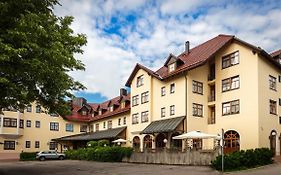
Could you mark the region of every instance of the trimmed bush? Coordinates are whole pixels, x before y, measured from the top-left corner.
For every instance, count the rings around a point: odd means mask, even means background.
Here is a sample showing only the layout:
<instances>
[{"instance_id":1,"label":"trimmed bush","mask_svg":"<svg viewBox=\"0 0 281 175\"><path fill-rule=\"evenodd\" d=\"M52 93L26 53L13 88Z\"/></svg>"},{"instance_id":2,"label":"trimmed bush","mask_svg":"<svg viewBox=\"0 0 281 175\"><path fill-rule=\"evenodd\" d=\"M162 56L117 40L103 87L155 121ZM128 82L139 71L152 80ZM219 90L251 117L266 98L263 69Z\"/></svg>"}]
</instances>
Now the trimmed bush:
<instances>
[{"instance_id":1,"label":"trimmed bush","mask_svg":"<svg viewBox=\"0 0 281 175\"><path fill-rule=\"evenodd\" d=\"M266 148L258 148L254 150L250 149L245 151L244 150L224 155L224 169L227 171L238 170L252 168L264 165L271 164L272 162L273 153L270 149ZM213 168L217 170L221 170L221 164L222 162L221 155L218 155L215 160L211 162Z\"/></svg>"},{"instance_id":2,"label":"trimmed bush","mask_svg":"<svg viewBox=\"0 0 281 175\"><path fill-rule=\"evenodd\" d=\"M36 152L23 152L21 153L20 154L20 160L23 161L27 161L36 160Z\"/></svg>"},{"instance_id":3,"label":"trimmed bush","mask_svg":"<svg viewBox=\"0 0 281 175\"><path fill-rule=\"evenodd\" d=\"M109 146L110 144L109 140L99 140L98 142L98 146L103 147L105 146Z\"/></svg>"},{"instance_id":4,"label":"trimmed bush","mask_svg":"<svg viewBox=\"0 0 281 175\"><path fill-rule=\"evenodd\" d=\"M90 141L87 143L87 147L95 148L96 147L99 145L98 141Z\"/></svg>"},{"instance_id":5,"label":"trimmed bush","mask_svg":"<svg viewBox=\"0 0 281 175\"><path fill-rule=\"evenodd\" d=\"M134 149L130 148L116 146L110 147L104 147L98 146L94 148L79 149L77 150L70 150L66 151L66 155L68 159L79 160L88 160L106 162L121 162L124 157L130 157Z\"/></svg>"}]
</instances>

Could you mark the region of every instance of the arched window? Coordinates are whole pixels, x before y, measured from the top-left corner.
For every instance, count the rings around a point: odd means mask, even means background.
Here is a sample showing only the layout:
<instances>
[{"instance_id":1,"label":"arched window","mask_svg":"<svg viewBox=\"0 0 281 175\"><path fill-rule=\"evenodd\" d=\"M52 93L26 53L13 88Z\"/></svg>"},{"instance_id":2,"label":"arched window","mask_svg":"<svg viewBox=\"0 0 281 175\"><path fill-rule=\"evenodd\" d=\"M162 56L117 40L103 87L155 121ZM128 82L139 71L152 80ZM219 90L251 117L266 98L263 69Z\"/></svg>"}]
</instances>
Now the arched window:
<instances>
[{"instance_id":1,"label":"arched window","mask_svg":"<svg viewBox=\"0 0 281 175\"><path fill-rule=\"evenodd\" d=\"M152 147L152 139L150 135L146 135L144 138L144 148L151 149Z\"/></svg>"},{"instance_id":2,"label":"arched window","mask_svg":"<svg viewBox=\"0 0 281 175\"><path fill-rule=\"evenodd\" d=\"M136 135L133 139L133 148L135 151L139 151L140 149L140 138L137 136Z\"/></svg>"},{"instance_id":3,"label":"arched window","mask_svg":"<svg viewBox=\"0 0 281 175\"><path fill-rule=\"evenodd\" d=\"M273 152L275 156L276 153L276 142L277 132L274 130L272 130L269 137L270 141L270 148Z\"/></svg>"},{"instance_id":4,"label":"arched window","mask_svg":"<svg viewBox=\"0 0 281 175\"><path fill-rule=\"evenodd\" d=\"M224 137L224 151L225 153L229 153L233 152L241 150L240 149L240 137L238 133L239 132L237 132L233 130L228 130L230 131L225 132Z\"/></svg>"}]
</instances>

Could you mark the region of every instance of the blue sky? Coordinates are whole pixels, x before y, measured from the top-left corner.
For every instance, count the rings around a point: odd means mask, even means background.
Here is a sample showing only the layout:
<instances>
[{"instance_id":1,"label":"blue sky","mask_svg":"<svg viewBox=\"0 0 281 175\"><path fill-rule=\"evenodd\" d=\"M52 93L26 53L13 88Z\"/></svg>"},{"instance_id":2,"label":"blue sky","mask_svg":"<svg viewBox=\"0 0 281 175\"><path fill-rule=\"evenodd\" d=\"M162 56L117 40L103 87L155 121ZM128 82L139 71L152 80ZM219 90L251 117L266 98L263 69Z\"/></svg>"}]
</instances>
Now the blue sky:
<instances>
[{"instance_id":1,"label":"blue sky","mask_svg":"<svg viewBox=\"0 0 281 175\"><path fill-rule=\"evenodd\" d=\"M60 16L70 15L75 17L72 27L76 33L83 33L87 35L88 41L87 46L84 47L84 54L75 56L79 59L86 65L86 71L72 72L71 76L83 83L88 89L82 92L76 92L76 96L82 96L92 102L100 102L113 97L118 96L120 88L124 87L125 83L136 63L140 63L154 70L156 70L163 65L169 53L178 54L184 50L184 44L188 39L193 47L219 34L229 34L234 35L241 39L261 47L269 52L281 48L281 1L276 1L272 0L264 1L258 0L254 1L230 0L225 1L221 0L163 0L159 1L145 0L61 0L61 6L55 7L55 13Z\"/></svg>"}]
</instances>

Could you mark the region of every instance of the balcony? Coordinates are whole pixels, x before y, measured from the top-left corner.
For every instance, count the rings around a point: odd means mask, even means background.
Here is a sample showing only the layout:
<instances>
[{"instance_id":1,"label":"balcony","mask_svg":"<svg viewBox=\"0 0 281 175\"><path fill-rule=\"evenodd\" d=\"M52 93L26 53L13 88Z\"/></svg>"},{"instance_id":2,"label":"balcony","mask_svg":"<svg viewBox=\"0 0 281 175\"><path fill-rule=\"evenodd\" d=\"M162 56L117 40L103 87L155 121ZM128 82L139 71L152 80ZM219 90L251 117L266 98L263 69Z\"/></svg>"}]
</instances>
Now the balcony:
<instances>
[{"instance_id":1,"label":"balcony","mask_svg":"<svg viewBox=\"0 0 281 175\"><path fill-rule=\"evenodd\" d=\"M208 102L214 102L215 100L215 95L209 95L208 98Z\"/></svg>"}]
</instances>

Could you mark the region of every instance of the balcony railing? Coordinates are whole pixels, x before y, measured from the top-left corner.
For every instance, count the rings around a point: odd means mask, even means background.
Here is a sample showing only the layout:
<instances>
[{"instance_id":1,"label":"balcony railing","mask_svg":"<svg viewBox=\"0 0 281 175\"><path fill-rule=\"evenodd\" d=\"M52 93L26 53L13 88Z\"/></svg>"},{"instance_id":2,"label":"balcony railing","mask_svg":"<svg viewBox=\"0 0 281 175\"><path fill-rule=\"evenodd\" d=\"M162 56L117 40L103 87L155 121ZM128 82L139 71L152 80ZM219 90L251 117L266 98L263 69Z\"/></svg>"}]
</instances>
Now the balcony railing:
<instances>
[{"instance_id":1,"label":"balcony railing","mask_svg":"<svg viewBox=\"0 0 281 175\"><path fill-rule=\"evenodd\" d=\"M212 102L215 101L215 96L213 95L209 95L208 98L208 102Z\"/></svg>"}]
</instances>

